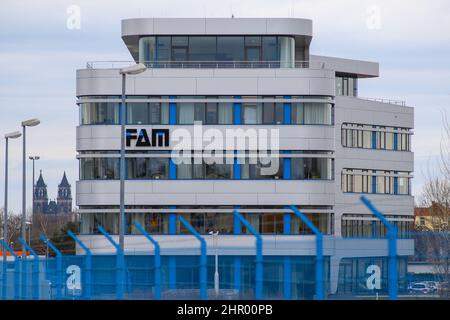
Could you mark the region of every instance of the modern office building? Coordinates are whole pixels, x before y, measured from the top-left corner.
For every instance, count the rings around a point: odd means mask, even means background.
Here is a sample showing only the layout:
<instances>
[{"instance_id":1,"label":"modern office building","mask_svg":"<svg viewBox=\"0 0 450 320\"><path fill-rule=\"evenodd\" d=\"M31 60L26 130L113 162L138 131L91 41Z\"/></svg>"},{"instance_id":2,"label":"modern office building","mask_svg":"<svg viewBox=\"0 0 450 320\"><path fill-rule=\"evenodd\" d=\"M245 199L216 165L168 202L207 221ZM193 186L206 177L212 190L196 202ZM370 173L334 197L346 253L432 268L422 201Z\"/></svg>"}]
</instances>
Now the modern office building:
<instances>
[{"instance_id":1,"label":"modern office building","mask_svg":"<svg viewBox=\"0 0 450 320\"><path fill-rule=\"evenodd\" d=\"M113 248L98 231L99 224L117 240L119 210L120 114L122 79L119 69L135 62L143 62L148 68L142 74L126 76L126 112L127 136L125 182L126 229L125 254L152 253L153 249L132 223L138 221L161 245L161 254L168 258L166 274L169 288L184 288L184 282L197 276L197 269L190 264L199 254L199 243L178 220L181 215L206 239L211 259L217 248L220 258L220 288L238 289L242 297L252 296L255 250L255 237L232 216L236 208L262 236L264 259L264 296L268 298L311 298L314 293L315 236L288 208L293 204L306 215L324 235L326 295L370 294L374 288L366 285L375 264L381 274L380 292L386 292L387 258L386 229L359 200L363 194L399 229L398 252L399 290L405 289L406 258L413 253L413 243L407 236L413 220L413 198L411 194L413 109L402 102L358 97L358 89L367 79L379 77L379 64L371 62L313 55L310 46L313 36L311 20L288 18L253 19L248 18L128 19L122 21L122 38L132 57L131 62L89 62L85 69L77 70L77 103L80 114L80 124L77 128L77 149L81 173L76 186L76 201L81 217L81 238L95 254L115 252ZM271 159L278 158L276 170L266 170L268 155L263 152L264 141L268 141ZM224 138L223 150L210 154L212 136ZM183 157L193 161L180 163L173 152L185 138ZM212 283L214 260L208 264L208 286ZM219 231L216 244L210 232ZM243 148L237 148L240 140L245 142ZM249 141L256 136L258 141L255 145ZM213 162L211 158L226 160Z\"/></svg>"}]
</instances>

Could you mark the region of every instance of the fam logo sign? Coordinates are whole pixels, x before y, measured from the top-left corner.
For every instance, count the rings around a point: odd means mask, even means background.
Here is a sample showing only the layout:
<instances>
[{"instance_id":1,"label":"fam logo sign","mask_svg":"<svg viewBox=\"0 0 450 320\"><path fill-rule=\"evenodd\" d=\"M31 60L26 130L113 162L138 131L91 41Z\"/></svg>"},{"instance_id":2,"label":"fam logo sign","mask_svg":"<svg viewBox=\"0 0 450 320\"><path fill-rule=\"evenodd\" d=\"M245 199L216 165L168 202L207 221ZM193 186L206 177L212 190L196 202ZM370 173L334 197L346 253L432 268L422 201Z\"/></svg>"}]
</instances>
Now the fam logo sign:
<instances>
[{"instance_id":1,"label":"fam logo sign","mask_svg":"<svg viewBox=\"0 0 450 320\"><path fill-rule=\"evenodd\" d=\"M159 129L150 129L150 134L147 129L141 128L143 129L136 129L126 128L126 147L168 147L170 138L169 137L169 129L157 128Z\"/></svg>"}]
</instances>

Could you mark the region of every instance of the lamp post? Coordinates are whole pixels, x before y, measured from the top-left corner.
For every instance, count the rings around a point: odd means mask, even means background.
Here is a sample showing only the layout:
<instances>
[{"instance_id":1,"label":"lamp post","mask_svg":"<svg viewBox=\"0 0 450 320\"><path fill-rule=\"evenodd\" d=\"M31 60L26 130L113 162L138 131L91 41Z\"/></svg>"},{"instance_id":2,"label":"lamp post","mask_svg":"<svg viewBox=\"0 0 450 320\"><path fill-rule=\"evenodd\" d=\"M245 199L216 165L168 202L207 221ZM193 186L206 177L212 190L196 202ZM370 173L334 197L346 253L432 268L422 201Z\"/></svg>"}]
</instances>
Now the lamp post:
<instances>
[{"instance_id":1,"label":"lamp post","mask_svg":"<svg viewBox=\"0 0 450 320\"><path fill-rule=\"evenodd\" d=\"M8 217L8 147L9 139L15 139L20 137L21 133L17 131L16 132L12 132L5 135L5 177L4 206L3 229L3 238L6 244L8 244L8 223L7 225ZM3 265L6 266L7 252L6 248L4 246L3 251Z\"/></svg>"},{"instance_id":2,"label":"lamp post","mask_svg":"<svg viewBox=\"0 0 450 320\"><path fill-rule=\"evenodd\" d=\"M26 120L21 123L23 131L23 162L22 197L22 209L21 230L21 237L26 240L26 127L32 127L36 126L40 124L40 119L35 119ZM26 259L26 249L24 245L22 245L22 259Z\"/></svg>"},{"instance_id":3,"label":"lamp post","mask_svg":"<svg viewBox=\"0 0 450 320\"><path fill-rule=\"evenodd\" d=\"M40 157L38 156L30 156L29 159L32 160L32 199L32 213L31 222L34 222L34 211L35 193L35 161L40 159ZM30 244L31 242L31 237L30 239ZM30 227L31 229L31 226Z\"/></svg>"},{"instance_id":4,"label":"lamp post","mask_svg":"<svg viewBox=\"0 0 450 320\"><path fill-rule=\"evenodd\" d=\"M214 286L215 294L218 295L219 293L219 280L218 261L218 248L217 246L219 231L212 231L208 233L212 235L213 235L213 240L215 251L215 265L214 282Z\"/></svg>"},{"instance_id":5,"label":"lamp post","mask_svg":"<svg viewBox=\"0 0 450 320\"><path fill-rule=\"evenodd\" d=\"M119 73L122 75L122 92L121 115L120 119L121 125L121 138L120 161L120 203L119 226L119 244L120 248L124 251L124 236L125 232L124 228L125 224L125 214L124 209L125 205L124 201L125 193L125 188L124 184L125 176L125 129L126 105L125 99L126 91L126 75L134 75L139 74L145 71L146 69L145 65L141 63L124 68L120 69Z\"/></svg>"}]
</instances>

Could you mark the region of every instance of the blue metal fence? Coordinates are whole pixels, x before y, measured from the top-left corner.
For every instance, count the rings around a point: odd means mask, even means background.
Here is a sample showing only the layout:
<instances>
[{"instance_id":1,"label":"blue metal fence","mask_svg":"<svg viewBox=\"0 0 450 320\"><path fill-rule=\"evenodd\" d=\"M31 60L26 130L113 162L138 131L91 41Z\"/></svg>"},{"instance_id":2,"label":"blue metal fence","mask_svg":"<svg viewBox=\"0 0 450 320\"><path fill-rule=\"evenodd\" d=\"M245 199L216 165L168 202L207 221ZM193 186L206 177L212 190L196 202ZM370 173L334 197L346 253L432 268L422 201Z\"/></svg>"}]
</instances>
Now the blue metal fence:
<instances>
[{"instance_id":1,"label":"blue metal fence","mask_svg":"<svg viewBox=\"0 0 450 320\"><path fill-rule=\"evenodd\" d=\"M339 261L337 279L333 280L331 255L324 248L325 237L307 217L294 206L290 206L294 219L299 218L313 232L315 239L315 253L306 256L274 255L264 255L264 239L240 213L238 208L234 210L235 221L245 226L255 238L255 255L222 255L219 260L220 290L218 296L214 290L214 278L215 260L211 252L207 252L207 241L181 216L178 221L199 241L199 254L177 255L162 254L160 244L136 221L134 225L148 241L147 254L126 254L109 234L100 225L99 230L116 251L109 254L95 254L75 235L69 231L69 236L78 244L83 254L77 255L63 255L58 248L45 237L39 237L54 253L53 257L40 257L20 238L30 254L25 261L1 240L1 244L11 253L11 258L1 264L1 299L216 299L312 299L369 298L380 295L390 299L402 298L414 291L414 282L438 281L436 277L418 278L407 269L408 258L397 254L396 228L365 198L360 199L388 229L388 254L384 256L346 257ZM336 291L332 290L334 280ZM432 293L437 294L437 289Z\"/></svg>"}]
</instances>

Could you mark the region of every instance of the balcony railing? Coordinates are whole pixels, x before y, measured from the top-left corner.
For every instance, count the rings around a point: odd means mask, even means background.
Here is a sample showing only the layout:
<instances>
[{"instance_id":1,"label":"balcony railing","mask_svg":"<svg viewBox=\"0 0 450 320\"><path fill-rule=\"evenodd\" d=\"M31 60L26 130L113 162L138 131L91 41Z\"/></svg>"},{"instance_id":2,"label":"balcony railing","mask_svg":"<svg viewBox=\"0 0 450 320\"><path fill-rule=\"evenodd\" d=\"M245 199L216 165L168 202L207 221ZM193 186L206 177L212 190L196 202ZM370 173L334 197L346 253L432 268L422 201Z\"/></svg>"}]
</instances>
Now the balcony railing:
<instances>
[{"instance_id":1,"label":"balcony railing","mask_svg":"<svg viewBox=\"0 0 450 320\"><path fill-rule=\"evenodd\" d=\"M402 106L406 106L406 101L402 100L385 99L381 98L364 97L360 97L358 96L357 98L365 100L373 101L378 102L390 104L393 104Z\"/></svg>"},{"instance_id":2,"label":"balcony railing","mask_svg":"<svg viewBox=\"0 0 450 320\"><path fill-rule=\"evenodd\" d=\"M282 68L295 69L325 69L325 63L317 61L148 61L146 62L141 62L149 68L164 68L199 69L204 68L217 69L217 68L240 69L256 69L261 68L278 69ZM91 61L86 64L86 69L116 69L125 67L137 63L134 61Z\"/></svg>"}]
</instances>

